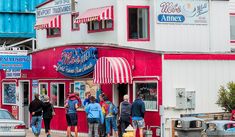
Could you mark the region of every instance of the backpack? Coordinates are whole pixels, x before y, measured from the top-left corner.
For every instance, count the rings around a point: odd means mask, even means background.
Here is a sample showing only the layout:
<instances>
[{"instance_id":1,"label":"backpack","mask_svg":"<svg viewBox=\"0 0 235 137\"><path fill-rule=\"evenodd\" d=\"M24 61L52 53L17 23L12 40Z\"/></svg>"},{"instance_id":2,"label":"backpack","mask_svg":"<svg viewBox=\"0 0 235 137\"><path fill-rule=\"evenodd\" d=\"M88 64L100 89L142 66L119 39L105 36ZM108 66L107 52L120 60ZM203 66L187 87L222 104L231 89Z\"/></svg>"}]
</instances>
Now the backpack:
<instances>
[{"instance_id":1,"label":"backpack","mask_svg":"<svg viewBox=\"0 0 235 137\"><path fill-rule=\"evenodd\" d=\"M126 104L125 104L122 102L120 106L121 112L121 114L119 115L124 116L130 116L131 112L131 104L130 103Z\"/></svg>"},{"instance_id":2,"label":"backpack","mask_svg":"<svg viewBox=\"0 0 235 137\"><path fill-rule=\"evenodd\" d=\"M114 104L109 101L110 102L107 102L103 103L103 107L104 111L103 109L105 115L107 116L108 115L117 115L118 113L118 109Z\"/></svg>"}]
</instances>

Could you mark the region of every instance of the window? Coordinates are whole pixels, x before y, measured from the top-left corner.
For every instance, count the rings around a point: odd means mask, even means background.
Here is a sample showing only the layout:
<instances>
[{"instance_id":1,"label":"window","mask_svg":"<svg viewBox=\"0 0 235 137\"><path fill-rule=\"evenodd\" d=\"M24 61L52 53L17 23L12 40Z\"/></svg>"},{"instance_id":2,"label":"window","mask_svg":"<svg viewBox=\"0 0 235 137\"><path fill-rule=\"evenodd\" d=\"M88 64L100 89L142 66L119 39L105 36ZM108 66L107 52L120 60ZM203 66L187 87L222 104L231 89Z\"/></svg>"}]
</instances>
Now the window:
<instances>
[{"instance_id":1,"label":"window","mask_svg":"<svg viewBox=\"0 0 235 137\"><path fill-rule=\"evenodd\" d=\"M46 83L40 83L39 85L40 91L40 95L48 95L48 84Z\"/></svg>"},{"instance_id":2,"label":"window","mask_svg":"<svg viewBox=\"0 0 235 137\"><path fill-rule=\"evenodd\" d=\"M75 19L79 16L79 13L72 13L71 16L71 29L72 31L79 30L79 24L78 23L74 23Z\"/></svg>"},{"instance_id":3,"label":"window","mask_svg":"<svg viewBox=\"0 0 235 137\"><path fill-rule=\"evenodd\" d=\"M113 20L103 20L99 21L94 21L88 22L88 32L93 32L108 31L113 30Z\"/></svg>"},{"instance_id":4,"label":"window","mask_svg":"<svg viewBox=\"0 0 235 137\"><path fill-rule=\"evenodd\" d=\"M235 12L233 15L231 12L230 17L230 41L231 43L235 43Z\"/></svg>"},{"instance_id":5,"label":"window","mask_svg":"<svg viewBox=\"0 0 235 137\"><path fill-rule=\"evenodd\" d=\"M61 35L61 28L48 28L47 31L47 36L48 38L53 37L60 37Z\"/></svg>"},{"instance_id":6,"label":"window","mask_svg":"<svg viewBox=\"0 0 235 137\"><path fill-rule=\"evenodd\" d=\"M132 40L149 41L149 24L149 8L148 6L138 7L132 6L128 6L127 8L128 24L127 22L128 28L127 26L128 36L128 40L130 41Z\"/></svg>"},{"instance_id":7,"label":"window","mask_svg":"<svg viewBox=\"0 0 235 137\"><path fill-rule=\"evenodd\" d=\"M16 105L16 83L3 83L2 90L3 94L2 98L3 102L3 104L8 105Z\"/></svg>"},{"instance_id":8,"label":"window","mask_svg":"<svg viewBox=\"0 0 235 137\"><path fill-rule=\"evenodd\" d=\"M54 106L63 107L64 107L65 93L65 84L59 83L52 83L51 86L51 93L50 95L51 101Z\"/></svg>"},{"instance_id":9,"label":"window","mask_svg":"<svg viewBox=\"0 0 235 137\"><path fill-rule=\"evenodd\" d=\"M143 102L144 100L146 110L157 110L158 108L158 94L157 90L158 86L157 82L147 81L143 81L145 82L134 82L134 87L135 93L134 98L137 98L139 94L143 96Z\"/></svg>"}]
</instances>

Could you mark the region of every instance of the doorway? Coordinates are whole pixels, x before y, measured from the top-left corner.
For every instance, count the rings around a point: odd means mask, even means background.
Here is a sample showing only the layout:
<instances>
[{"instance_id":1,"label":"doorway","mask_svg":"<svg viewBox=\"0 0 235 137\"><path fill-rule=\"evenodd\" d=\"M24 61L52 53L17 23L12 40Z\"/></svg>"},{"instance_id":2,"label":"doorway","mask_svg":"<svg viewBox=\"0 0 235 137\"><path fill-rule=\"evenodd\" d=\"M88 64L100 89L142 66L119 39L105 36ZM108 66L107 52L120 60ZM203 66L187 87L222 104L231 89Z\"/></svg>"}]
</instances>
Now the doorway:
<instances>
[{"instance_id":1,"label":"doorway","mask_svg":"<svg viewBox=\"0 0 235 137\"><path fill-rule=\"evenodd\" d=\"M19 90L20 88L19 93L19 120L25 121L24 122L27 128L29 127L29 107L30 99L29 101L30 97L29 86L29 81L20 81L19 84Z\"/></svg>"},{"instance_id":2,"label":"doorway","mask_svg":"<svg viewBox=\"0 0 235 137\"><path fill-rule=\"evenodd\" d=\"M123 96L127 94L129 95L129 91L128 84L114 84L113 87L113 102L116 106L120 106L119 105L123 100Z\"/></svg>"}]
</instances>

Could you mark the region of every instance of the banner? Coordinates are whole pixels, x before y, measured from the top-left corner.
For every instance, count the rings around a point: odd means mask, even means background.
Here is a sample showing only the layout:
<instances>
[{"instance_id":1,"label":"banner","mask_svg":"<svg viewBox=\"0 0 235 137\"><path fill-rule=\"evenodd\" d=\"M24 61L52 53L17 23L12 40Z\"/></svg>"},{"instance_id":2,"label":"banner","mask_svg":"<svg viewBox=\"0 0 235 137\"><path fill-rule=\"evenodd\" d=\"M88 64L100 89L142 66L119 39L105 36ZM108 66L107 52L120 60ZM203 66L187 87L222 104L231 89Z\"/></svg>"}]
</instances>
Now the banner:
<instances>
[{"instance_id":1,"label":"banner","mask_svg":"<svg viewBox=\"0 0 235 137\"><path fill-rule=\"evenodd\" d=\"M208 1L202 0L177 0L158 0L157 3L157 23L166 24L185 24L200 25L198 24L204 25L208 24L208 13L209 7L208 9L209 4Z\"/></svg>"},{"instance_id":2,"label":"banner","mask_svg":"<svg viewBox=\"0 0 235 137\"><path fill-rule=\"evenodd\" d=\"M18 56L4 55L0 55L0 69L17 70L31 70L32 68L32 64L31 66L32 61L32 57L30 56Z\"/></svg>"}]
</instances>

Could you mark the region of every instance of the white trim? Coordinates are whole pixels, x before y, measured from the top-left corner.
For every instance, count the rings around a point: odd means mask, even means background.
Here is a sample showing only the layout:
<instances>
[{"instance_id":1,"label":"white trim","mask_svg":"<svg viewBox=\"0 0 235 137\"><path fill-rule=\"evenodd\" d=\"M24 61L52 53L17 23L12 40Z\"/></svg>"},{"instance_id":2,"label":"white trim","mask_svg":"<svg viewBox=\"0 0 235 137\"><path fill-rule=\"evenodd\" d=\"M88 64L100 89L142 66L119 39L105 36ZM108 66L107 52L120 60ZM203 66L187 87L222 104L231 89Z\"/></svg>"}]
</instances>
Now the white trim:
<instances>
[{"instance_id":1,"label":"white trim","mask_svg":"<svg viewBox=\"0 0 235 137\"><path fill-rule=\"evenodd\" d=\"M159 92L158 87L159 89L159 84L157 80L146 80L140 81L142 80L136 80L138 81L133 81L133 103L136 98L136 88L135 90L136 83L157 83L157 109L151 110L153 109L146 109L146 111L153 112L158 112L159 110L159 95L158 97L159 93L158 95Z\"/></svg>"},{"instance_id":2,"label":"white trim","mask_svg":"<svg viewBox=\"0 0 235 137\"><path fill-rule=\"evenodd\" d=\"M133 79L144 78L158 78L156 79L160 80L160 76L133 76Z\"/></svg>"},{"instance_id":3,"label":"white trim","mask_svg":"<svg viewBox=\"0 0 235 137\"><path fill-rule=\"evenodd\" d=\"M2 105L17 105L17 82L2 82ZM15 91L16 103L15 104L13 103L4 103L4 84L15 84Z\"/></svg>"},{"instance_id":4,"label":"white trim","mask_svg":"<svg viewBox=\"0 0 235 137\"><path fill-rule=\"evenodd\" d=\"M30 80L19 80L18 82L20 83L18 83L21 87L21 83L26 82L28 82L28 93L29 91L28 95L29 93L28 98L28 106L29 108L30 100L31 91L30 88ZM27 125L30 126L30 112L28 111L27 110L28 114L28 120L26 121L28 121ZM18 111L19 117L20 119L20 114ZM24 114L24 111L22 111L22 114ZM24 93L22 93L23 95L24 98ZM19 95L20 95L20 94L19 93ZM23 101L23 103L24 103L24 102ZM20 108L19 109L20 111Z\"/></svg>"}]
</instances>

